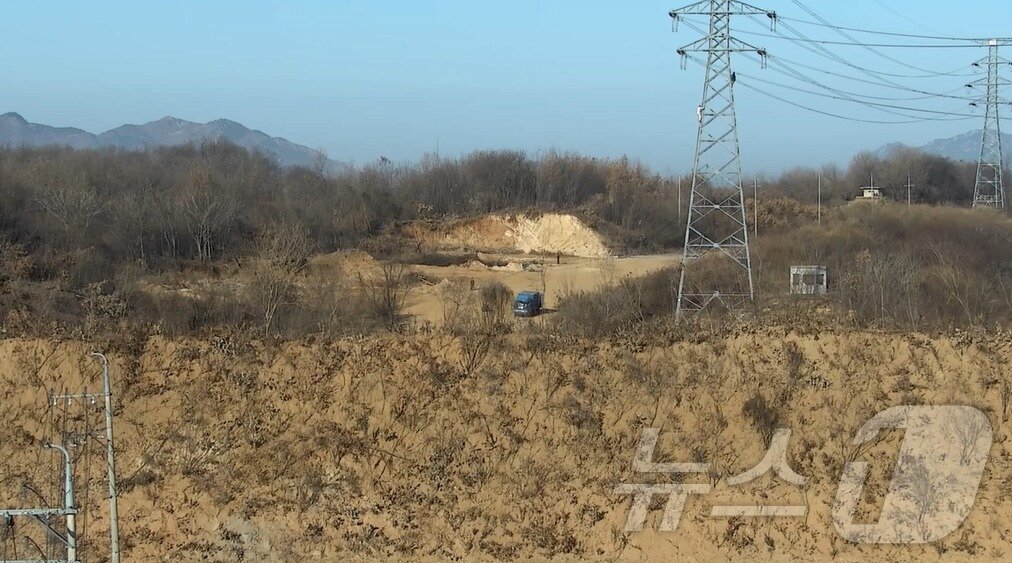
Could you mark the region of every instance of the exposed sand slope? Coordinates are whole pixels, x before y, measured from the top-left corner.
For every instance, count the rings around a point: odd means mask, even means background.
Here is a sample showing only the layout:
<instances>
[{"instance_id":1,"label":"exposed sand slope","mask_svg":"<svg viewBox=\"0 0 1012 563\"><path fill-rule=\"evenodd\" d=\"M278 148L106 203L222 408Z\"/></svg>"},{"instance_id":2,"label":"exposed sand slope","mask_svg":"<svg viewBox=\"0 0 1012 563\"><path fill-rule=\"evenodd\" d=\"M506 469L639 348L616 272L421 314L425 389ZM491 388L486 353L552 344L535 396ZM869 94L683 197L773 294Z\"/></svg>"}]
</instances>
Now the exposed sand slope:
<instances>
[{"instance_id":1,"label":"exposed sand slope","mask_svg":"<svg viewBox=\"0 0 1012 563\"><path fill-rule=\"evenodd\" d=\"M518 334L497 343L489 358L470 374L463 371L458 340L442 334L385 336L269 347L224 336L209 341L152 339L134 342L113 357L116 380L124 560L287 560L401 557L458 558L780 559L787 558L869 560L949 557L1012 558L1011 442L1001 415L1001 383L1012 377L1012 351L1008 335L983 338L857 333L796 334L769 327L698 342L675 341L571 342L542 334ZM976 405L988 412L995 429L994 446L975 509L961 528L936 546L850 546L834 532L828 514L844 451L859 424L891 405L950 402ZM714 496L689 500L678 532L627 534L622 531L630 500L611 492L618 482L639 482L630 465L641 428L660 426L662 461L709 461L732 475L754 466L765 452L760 436L741 415L743 402L756 388L771 389L784 379L793 366L800 379L784 423L794 431L789 452L793 468L812 480L805 493L761 480L752 489L730 491L721 480ZM0 378L8 392L0 412L0 506L16 505L23 480L53 495L53 458L37 446L45 437L46 387L97 388L95 364L84 359L89 345L43 340L0 340ZM713 520L707 516L716 499L809 502L807 519ZM93 476L87 537L104 538L102 482ZM862 457L878 468L893 466L899 435ZM885 481L873 481L863 516L873 523ZM654 505L647 529L656 529L660 505ZM103 545L84 553L92 561L106 552Z\"/></svg>"},{"instance_id":2,"label":"exposed sand slope","mask_svg":"<svg viewBox=\"0 0 1012 563\"><path fill-rule=\"evenodd\" d=\"M609 255L610 251L602 236L572 215L547 213L536 217L524 215L489 215L481 218L464 220L446 225L435 226L417 223L405 228L407 234L430 248L454 250L464 249L488 252L506 252L560 254L583 257L603 257Z\"/></svg>"}]
</instances>

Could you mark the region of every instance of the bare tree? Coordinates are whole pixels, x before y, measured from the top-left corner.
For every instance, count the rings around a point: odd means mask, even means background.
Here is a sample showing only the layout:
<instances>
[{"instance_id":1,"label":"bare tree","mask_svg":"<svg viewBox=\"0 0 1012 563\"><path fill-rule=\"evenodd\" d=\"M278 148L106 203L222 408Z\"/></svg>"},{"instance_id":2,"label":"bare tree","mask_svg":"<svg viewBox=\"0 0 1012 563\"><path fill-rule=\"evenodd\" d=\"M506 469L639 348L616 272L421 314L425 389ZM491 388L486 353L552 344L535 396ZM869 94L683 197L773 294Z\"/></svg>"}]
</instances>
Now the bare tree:
<instances>
[{"instance_id":1,"label":"bare tree","mask_svg":"<svg viewBox=\"0 0 1012 563\"><path fill-rule=\"evenodd\" d=\"M189 234L195 247L198 261L208 261L214 257L217 246L221 244L222 237L238 218L239 202L221 190L206 170L199 168L191 171L189 180L180 198L179 205Z\"/></svg>"},{"instance_id":2,"label":"bare tree","mask_svg":"<svg viewBox=\"0 0 1012 563\"><path fill-rule=\"evenodd\" d=\"M262 229L255 240L253 254L246 267L249 277L249 286L256 303L262 311L263 328L265 336L269 335L280 307L294 299L297 279L305 267L310 250L309 240L303 227L294 223L280 223Z\"/></svg>"},{"instance_id":3,"label":"bare tree","mask_svg":"<svg viewBox=\"0 0 1012 563\"><path fill-rule=\"evenodd\" d=\"M81 178L76 178L72 181L57 179L41 187L36 190L36 202L56 224L62 238L61 243L72 244L83 239L85 232L101 211L102 204L94 189Z\"/></svg>"}]
</instances>

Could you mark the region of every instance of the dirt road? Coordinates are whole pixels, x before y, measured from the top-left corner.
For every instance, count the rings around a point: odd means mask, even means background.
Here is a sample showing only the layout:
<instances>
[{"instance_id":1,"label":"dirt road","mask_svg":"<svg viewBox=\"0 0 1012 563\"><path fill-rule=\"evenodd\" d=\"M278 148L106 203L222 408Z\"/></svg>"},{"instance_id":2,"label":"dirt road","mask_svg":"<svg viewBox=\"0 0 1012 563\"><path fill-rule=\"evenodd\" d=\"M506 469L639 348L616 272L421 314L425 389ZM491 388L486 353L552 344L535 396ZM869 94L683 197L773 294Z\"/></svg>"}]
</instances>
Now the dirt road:
<instances>
[{"instance_id":1,"label":"dirt road","mask_svg":"<svg viewBox=\"0 0 1012 563\"><path fill-rule=\"evenodd\" d=\"M466 265L441 267L429 266L413 266L415 270L433 283L415 288L408 298L406 312L417 319L439 325L443 322L442 302L439 291L449 283L468 290L473 282L476 288L497 280L515 293L526 290L542 291L545 295L545 306L550 309L556 306L561 296L568 293L593 290L626 277L637 277L678 264L679 254L598 258L561 257L561 264L556 264L555 256L534 257L527 255L488 255L492 260L509 265L489 267L477 262Z\"/></svg>"}]
</instances>

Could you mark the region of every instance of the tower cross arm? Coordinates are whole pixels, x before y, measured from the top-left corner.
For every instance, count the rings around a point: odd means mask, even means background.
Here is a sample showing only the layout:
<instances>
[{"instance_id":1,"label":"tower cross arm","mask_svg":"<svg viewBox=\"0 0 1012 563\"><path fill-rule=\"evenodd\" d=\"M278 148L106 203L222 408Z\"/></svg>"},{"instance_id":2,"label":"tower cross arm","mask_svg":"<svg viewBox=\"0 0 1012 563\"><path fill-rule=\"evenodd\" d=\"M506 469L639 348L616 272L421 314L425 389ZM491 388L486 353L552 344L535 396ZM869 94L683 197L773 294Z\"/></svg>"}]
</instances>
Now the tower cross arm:
<instances>
[{"instance_id":1,"label":"tower cross arm","mask_svg":"<svg viewBox=\"0 0 1012 563\"><path fill-rule=\"evenodd\" d=\"M709 37L703 37L680 48L676 52L681 55L692 52L751 52L766 55L767 52L765 48L757 47L734 38L728 38L727 43L714 47L712 42Z\"/></svg>"},{"instance_id":2,"label":"tower cross arm","mask_svg":"<svg viewBox=\"0 0 1012 563\"><path fill-rule=\"evenodd\" d=\"M680 8L671 10L668 15L674 19L676 19L680 16L689 15L710 15L711 1L709 0L703 0Z\"/></svg>"},{"instance_id":3,"label":"tower cross arm","mask_svg":"<svg viewBox=\"0 0 1012 563\"><path fill-rule=\"evenodd\" d=\"M776 20L777 16L775 11L766 10L746 3L735 0L714 2L713 0L704 0L677 9L671 10L668 14L673 18L689 15L702 15L709 16L715 13L714 6L716 3L718 9L716 13L727 15L765 15L772 20Z\"/></svg>"}]
</instances>

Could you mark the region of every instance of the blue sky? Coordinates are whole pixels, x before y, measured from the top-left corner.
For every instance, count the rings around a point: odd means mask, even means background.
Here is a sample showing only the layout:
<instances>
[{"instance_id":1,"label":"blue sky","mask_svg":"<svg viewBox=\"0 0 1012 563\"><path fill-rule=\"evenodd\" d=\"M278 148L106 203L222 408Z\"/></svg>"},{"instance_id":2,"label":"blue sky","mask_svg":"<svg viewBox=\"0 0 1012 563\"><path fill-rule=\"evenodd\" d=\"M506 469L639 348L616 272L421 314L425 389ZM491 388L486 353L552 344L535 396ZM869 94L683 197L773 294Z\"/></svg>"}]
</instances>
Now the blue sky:
<instances>
[{"instance_id":1,"label":"blue sky","mask_svg":"<svg viewBox=\"0 0 1012 563\"><path fill-rule=\"evenodd\" d=\"M673 34L667 12L684 3L650 0L632 2L521 0L495 3L476 0L341 0L322 2L108 0L99 2L7 2L0 24L0 60L4 66L0 110L20 112L31 121L101 131L126 123L141 123L169 115L200 122L225 117L308 146L323 148L331 158L363 164L382 156L408 162L434 150L438 139L442 155L456 155L483 148L522 148L534 154L551 148L602 157L631 156L666 174L690 169L703 71L694 64L682 72L674 50L699 36L685 25ZM980 127L977 120L896 125L857 124L804 112L738 87L736 93L745 171L777 172L786 167L846 161L859 150L897 140L918 144ZM857 0L805 3L835 24L919 34L973 36L1012 35L1012 6L1005 0L969 2L965 10L936 0ZM986 54L983 49L881 50L913 66L944 71L959 69ZM753 35L764 28L742 18L740 38L796 62L862 76L783 40ZM828 111L867 118L894 118L847 102L822 99L761 85L772 92ZM827 47L861 66L898 74L919 74L866 50L852 47ZM850 91L886 97L912 95L811 72L812 77ZM952 90L971 78L892 79L931 92ZM787 83L784 76L739 57L734 65L741 73ZM788 17L812 19L790 0L754 2ZM966 113L965 103L957 100L889 102ZM801 24L792 24L811 37L843 40L831 31ZM861 35L861 40L889 42L898 40Z\"/></svg>"}]
</instances>

